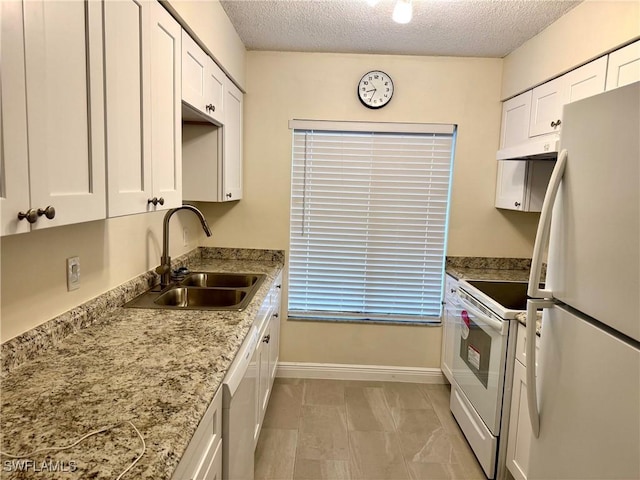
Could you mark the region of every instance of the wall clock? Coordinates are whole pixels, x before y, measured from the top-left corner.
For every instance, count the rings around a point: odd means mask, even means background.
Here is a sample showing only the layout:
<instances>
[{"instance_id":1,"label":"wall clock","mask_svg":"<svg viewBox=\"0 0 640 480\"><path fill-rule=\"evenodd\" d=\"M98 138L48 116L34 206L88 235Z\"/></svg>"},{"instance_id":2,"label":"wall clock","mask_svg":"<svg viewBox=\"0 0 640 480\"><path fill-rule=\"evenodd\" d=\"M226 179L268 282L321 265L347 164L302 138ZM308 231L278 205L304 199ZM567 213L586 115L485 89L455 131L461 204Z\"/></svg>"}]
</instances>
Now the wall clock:
<instances>
[{"instance_id":1,"label":"wall clock","mask_svg":"<svg viewBox=\"0 0 640 480\"><path fill-rule=\"evenodd\" d=\"M394 87L392 80L389 75L381 71L374 70L367 73L359 81L357 90L358 96L363 105L369 108L374 109L382 108L389 103L393 95Z\"/></svg>"}]
</instances>

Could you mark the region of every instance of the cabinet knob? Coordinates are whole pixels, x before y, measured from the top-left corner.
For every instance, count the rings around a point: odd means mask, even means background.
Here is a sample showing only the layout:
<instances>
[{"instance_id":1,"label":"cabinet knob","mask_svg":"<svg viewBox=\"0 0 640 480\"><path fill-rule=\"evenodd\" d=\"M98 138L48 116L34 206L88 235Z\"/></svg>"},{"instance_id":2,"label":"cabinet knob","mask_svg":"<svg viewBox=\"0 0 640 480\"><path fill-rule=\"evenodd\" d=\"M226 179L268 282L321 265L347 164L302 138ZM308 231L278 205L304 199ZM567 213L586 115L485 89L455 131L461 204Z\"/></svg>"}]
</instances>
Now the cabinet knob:
<instances>
[{"instance_id":1,"label":"cabinet knob","mask_svg":"<svg viewBox=\"0 0 640 480\"><path fill-rule=\"evenodd\" d=\"M232 193L227 193L225 196L228 198L232 198Z\"/></svg>"},{"instance_id":2,"label":"cabinet knob","mask_svg":"<svg viewBox=\"0 0 640 480\"><path fill-rule=\"evenodd\" d=\"M559 118L556 122L552 121L550 125L552 128L556 128L556 127L560 126L561 122L561 121Z\"/></svg>"},{"instance_id":3,"label":"cabinet knob","mask_svg":"<svg viewBox=\"0 0 640 480\"><path fill-rule=\"evenodd\" d=\"M456 293L456 289L455 288L451 288L450 291L450 293Z\"/></svg>"},{"instance_id":4,"label":"cabinet knob","mask_svg":"<svg viewBox=\"0 0 640 480\"><path fill-rule=\"evenodd\" d=\"M213 104L209 104L207 105L206 106L206 110L211 112L215 112L215 106Z\"/></svg>"},{"instance_id":5,"label":"cabinet knob","mask_svg":"<svg viewBox=\"0 0 640 480\"><path fill-rule=\"evenodd\" d=\"M164 205L165 201L163 197L160 197L158 200L158 204L163 205Z\"/></svg>"},{"instance_id":6,"label":"cabinet knob","mask_svg":"<svg viewBox=\"0 0 640 480\"><path fill-rule=\"evenodd\" d=\"M54 218L56 213L54 207L50 205L51 206L48 206L44 209L38 209L37 214L39 216L43 216L43 215L48 219L52 219Z\"/></svg>"},{"instance_id":7,"label":"cabinet knob","mask_svg":"<svg viewBox=\"0 0 640 480\"><path fill-rule=\"evenodd\" d=\"M22 220L27 219L28 223L32 224L36 222L38 218L38 214L37 210L33 209L29 209L26 213L23 212L19 212L17 216L18 220Z\"/></svg>"},{"instance_id":8,"label":"cabinet knob","mask_svg":"<svg viewBox=\"0 0 640 480\"><path fill-rule=\"evenodd\" d=\"M282 287L282 285L281 284L277 284L276 287L277 289L281 289Z\"/></svg>"},{"instance_id":9,"label":"cabinet knob","mask_svg":"<svg viewBox=\"0 0 640 480\"><path fill-rule=\"evenodd\" d=\"M157 204L164 205L165 201L163 197L157 198L158 197L154 197L150 199L148 199L148 204L152 204L155 206L159 205Z\"/></svg>"},{"instance_id":10,"label":"cabinet knob","mask_svg":"<svg viewBox=\"0 0 640 480\"><path fill-rule=\"evenodd\" d=\"M274 313L273 316L275 318L279 318L279 314L278 313Z\"/></svg>"},{"instance_id":11,"label":"cabinet knob","mask_svg":"<svg viewBox=\"0 0 640 480\"><path fill-rule=\"evenodd\" d=\"M262 338L263 343L267 343L268 344L270 340L270 334L267 335Z\"/></svg>"},{"instance_id":12,"label":"cabinet knob","mask_svg":"<svg viewBox=\"0 0 640 480\"><path fill-rule=\"evenodd\" d=\"M521 206L521 203L516 201L516 202L513 204L517 207Z\"/></svg>"}]
</instances>

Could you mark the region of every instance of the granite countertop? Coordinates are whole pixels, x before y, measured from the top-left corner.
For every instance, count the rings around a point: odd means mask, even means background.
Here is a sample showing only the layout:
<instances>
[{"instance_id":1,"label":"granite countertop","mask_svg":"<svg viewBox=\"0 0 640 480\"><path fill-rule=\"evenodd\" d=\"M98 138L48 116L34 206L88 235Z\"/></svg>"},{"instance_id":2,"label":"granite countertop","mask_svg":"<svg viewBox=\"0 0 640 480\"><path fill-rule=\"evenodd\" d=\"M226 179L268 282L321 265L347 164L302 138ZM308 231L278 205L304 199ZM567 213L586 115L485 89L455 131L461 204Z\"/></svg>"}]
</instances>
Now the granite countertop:
<instances>
[{"instance_id":1,"label":"granite countertop","mask_svg":"<svg viewBox=\"0 0 640 480\"><path fill-rule=\"evenodd\" d=\"M89 432L129 421L140 431L146 444L146 452L125 478L162 480L170 478L249 329L275 278L284 265L282 261L222 260L203 256L188 262L192 271L264 273L267 277L246 309L242 312L224 311L175 311L117 307L97 322L68 337L2 376L1 451L21 454L45 447L67 445ZM3 457L2 479L40 478L45 479L114 479L140 454L142 447L140 438L127 422L109 431L91 437L69 450L32 456L37 465L27 471L6 471L7 458ZM36 470L47 459L66 467L75 464L76 472Z\"/></svg>"},{"instance_id":2,"label":"granite countertop","mask_svg":"<svg viewBox=\"0 0 640 480\"><path fill-rule=\"evenodd\" d=\"M446 269L446 273L459 280L471 279L476 280L521 281L528 281L531 263L529 259L505 258L471 257L447 257ZM540 335L542 324L542 314L538 311L536 321L536 326L537 334ZM527 322L527 315L525 311L516 315L516 319L525 326ZM545 273L545 269L543 268L541 281L544 281Z\"/></svg>"}]
</instances>

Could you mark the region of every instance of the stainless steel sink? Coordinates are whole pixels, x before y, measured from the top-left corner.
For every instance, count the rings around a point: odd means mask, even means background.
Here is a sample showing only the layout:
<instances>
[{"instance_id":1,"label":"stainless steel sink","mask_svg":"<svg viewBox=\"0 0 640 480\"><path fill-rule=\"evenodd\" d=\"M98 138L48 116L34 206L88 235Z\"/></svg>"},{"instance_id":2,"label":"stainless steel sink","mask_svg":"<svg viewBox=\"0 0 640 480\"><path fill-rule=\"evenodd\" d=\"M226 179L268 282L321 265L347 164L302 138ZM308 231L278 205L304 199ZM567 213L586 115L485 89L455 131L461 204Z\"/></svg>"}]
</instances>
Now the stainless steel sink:
<instances>
[{"instance_id":1,"label":"stainless steel sink","mask_svg":"<svg viewBox=\"0 0 640 480\"><path fill-rule=\"evenodd\" d=\"M190 274L178 283L169 286L163 289L156 287L140 295L123 306L130 308L140 308L186 310L230 310L241 311L248 305L265 278L265 274L239 274L208 272L195 272Z\"/></svg>"},{"instance_id":2,"label":"stainless steel sink","mask_svg":"<svg viewBox=\"0 0 640 480\"><path fill-rule=\"evenodd\" d=\"M259 280L260 276L252 274L213 273L192 273L185 278L180 284L184 286L211 287L238 288L243 288L252 286Z\"/></svg>"}]
</instances>

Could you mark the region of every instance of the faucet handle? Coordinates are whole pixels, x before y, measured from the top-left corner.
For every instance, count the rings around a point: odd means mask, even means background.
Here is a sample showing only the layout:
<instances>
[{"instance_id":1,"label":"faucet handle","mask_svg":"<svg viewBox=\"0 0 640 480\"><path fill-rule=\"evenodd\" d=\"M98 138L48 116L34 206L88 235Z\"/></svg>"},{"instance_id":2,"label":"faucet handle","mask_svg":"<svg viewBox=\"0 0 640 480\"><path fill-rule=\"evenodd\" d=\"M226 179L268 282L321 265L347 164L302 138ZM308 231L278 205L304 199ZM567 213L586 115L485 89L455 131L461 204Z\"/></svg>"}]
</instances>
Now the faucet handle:
<instances>
[{"instance_id":1,"label":"faucet handle","mask_svg":"<svg viewBox=\"0 0 640 480\"><path fill-rule=\"evenodd\" d=\"M170 266L165 264L163 264L156 267L155 272L161 275L168 273L170 270Z\"/></svg>"}]
</instances>

